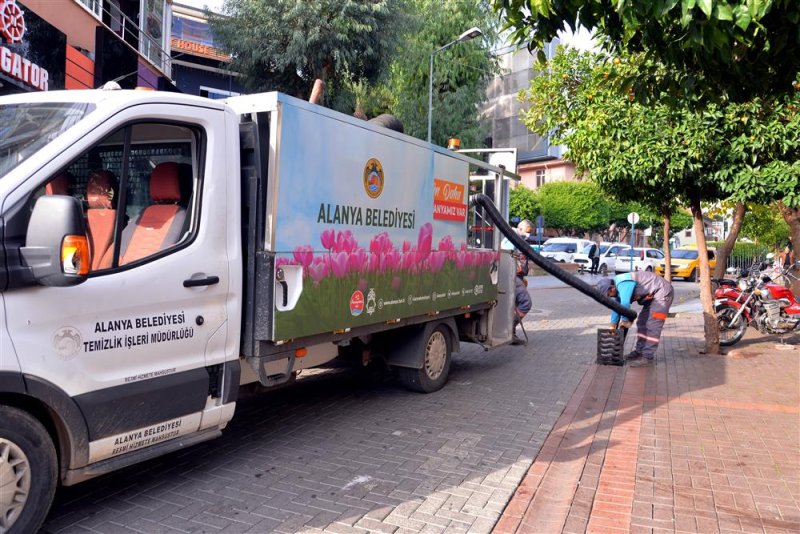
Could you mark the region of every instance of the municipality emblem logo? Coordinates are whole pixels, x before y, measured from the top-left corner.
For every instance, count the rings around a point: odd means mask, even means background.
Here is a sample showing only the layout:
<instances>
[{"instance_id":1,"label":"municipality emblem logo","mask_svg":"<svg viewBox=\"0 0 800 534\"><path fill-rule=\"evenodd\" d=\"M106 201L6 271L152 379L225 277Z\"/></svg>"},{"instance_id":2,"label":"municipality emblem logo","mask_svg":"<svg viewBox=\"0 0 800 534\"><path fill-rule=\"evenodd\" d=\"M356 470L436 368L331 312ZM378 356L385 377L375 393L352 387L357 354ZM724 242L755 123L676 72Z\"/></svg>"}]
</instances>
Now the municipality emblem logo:
<instances>
[{"instance_id":1,"label":"municipality emblem logo","mask_svg":"<svg viewBox=\"0 0 800 534\"><path fill-rule=\"evenodd\" d=\"M369 197L374 199L380 196L384 187L384 172L380 161L374 158L368 160L365 166L363 176L363 183L365 191Z\"/></svg>"}]
</instances>

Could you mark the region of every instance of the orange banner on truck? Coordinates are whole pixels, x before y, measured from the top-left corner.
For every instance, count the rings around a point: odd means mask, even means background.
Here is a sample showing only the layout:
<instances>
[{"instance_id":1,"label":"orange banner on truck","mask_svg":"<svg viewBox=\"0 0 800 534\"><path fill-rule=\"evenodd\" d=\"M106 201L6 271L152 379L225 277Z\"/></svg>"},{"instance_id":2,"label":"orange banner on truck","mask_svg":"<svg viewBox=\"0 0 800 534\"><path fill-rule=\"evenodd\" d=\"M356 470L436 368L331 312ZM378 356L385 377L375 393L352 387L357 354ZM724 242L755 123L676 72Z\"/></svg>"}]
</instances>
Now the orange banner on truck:
<instances>
[{"instance_id":1,"label":"orange banner on truck","mask_svg":"<svg viewBox=\"0 0 800 534\"><path fill-rule=\"evenodd\" d=\"M434 179L434 201L433 218L442 220L465 221L467 216L467 206L465 202L465 185L438 179Z\"/></svg>"}]
</instances>

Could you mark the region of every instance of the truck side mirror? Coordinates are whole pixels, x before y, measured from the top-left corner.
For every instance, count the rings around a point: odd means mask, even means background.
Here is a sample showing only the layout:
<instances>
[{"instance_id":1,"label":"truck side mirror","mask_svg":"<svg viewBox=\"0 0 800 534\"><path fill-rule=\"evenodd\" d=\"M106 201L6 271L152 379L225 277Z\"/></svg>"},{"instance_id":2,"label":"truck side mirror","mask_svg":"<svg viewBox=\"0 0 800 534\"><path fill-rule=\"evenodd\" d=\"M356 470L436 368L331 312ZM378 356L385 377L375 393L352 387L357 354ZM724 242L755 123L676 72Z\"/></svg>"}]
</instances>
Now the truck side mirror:
<instances>
[{"instance_id":1,"label":"truck side mirror","mask_svg":"<svg viewBox=\"0 0 800 534\"><path fill-rule=\"evenodd\" d=\"M91 266L91 259L82 208L78 200L70 196L56 195L48 195L37 198L26 232L26 246L19 249L24 263L31 271L35 280L44 286L67 286L84 282Z\"/></svg>"}]
</instances>

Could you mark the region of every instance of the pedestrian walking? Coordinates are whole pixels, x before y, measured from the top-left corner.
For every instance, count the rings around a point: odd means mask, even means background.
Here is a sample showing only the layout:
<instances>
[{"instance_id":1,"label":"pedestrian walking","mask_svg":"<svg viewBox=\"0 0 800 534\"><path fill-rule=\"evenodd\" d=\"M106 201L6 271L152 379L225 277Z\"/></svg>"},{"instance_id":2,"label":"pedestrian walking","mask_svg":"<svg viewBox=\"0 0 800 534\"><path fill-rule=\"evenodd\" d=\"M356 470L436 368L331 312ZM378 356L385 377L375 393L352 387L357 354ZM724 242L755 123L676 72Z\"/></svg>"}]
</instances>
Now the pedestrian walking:
<instances>
[{"instance_id":1,"label":"pedestrian walking","mask_svg":"<svg viewBox=\"0 0 800 534\"><path fill-rule=\"evenodd\" d=\"M658 347L662 330L674 297L674 287L663 278L649 271L635 271L618 275L613 278L605 278L599 281L596 287L600 292L614 298L624 306L629 308L634 300L643 307L637 318L637 338L634 350L626 356L626 360L632 361L631 367L641 367L653 365L656 351ZM630 322L621 318L615 310L611 315L611 328L630 327Z\"/></svg>"},{"instance_id":2,"label":"pedestrian walking","mask_svg":"<svg viewBox=\"0 0 800 534\"><path fill-rule=\"evenodd\" d=\"M598 272L599 257L598 252L598 248L597 244L593 242L590 247L588 253L588 258L590 261L590 274L597 274Z\"/></svg>"}]
</instances>

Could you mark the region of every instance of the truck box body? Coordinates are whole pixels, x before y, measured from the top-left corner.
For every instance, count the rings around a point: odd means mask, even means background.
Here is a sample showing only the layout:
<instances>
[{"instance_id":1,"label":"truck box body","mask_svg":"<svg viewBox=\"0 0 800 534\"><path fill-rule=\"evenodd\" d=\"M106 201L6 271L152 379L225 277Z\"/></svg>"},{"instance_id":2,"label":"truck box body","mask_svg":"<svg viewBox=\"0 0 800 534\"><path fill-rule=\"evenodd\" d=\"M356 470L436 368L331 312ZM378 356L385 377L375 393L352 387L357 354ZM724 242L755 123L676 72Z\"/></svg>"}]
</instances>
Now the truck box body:
<instances>
[{"instance_id":1,"label":"truck box body","mask_svg":"<svg viewBox=\"0 0 800 534\"><path fill-rule=\"evenodd\" d=\"M270 309L269 317L262 316L255 328L261 340L283 341L332 332L496 300L498 281L491 276L498 255L491 249L473 249L467 246L469 160L453 152L430 150L430 146L389 130L281 95L271 94L259 101L252 96L230 99L233 109L270 111L270 127L269 152L268 200L266 217L265 250L274 253L274 269L282 269L285 285L275 284L273 302L263 302L273 295L258 295L257 307Z\"/></svg>"}]
</instances>

